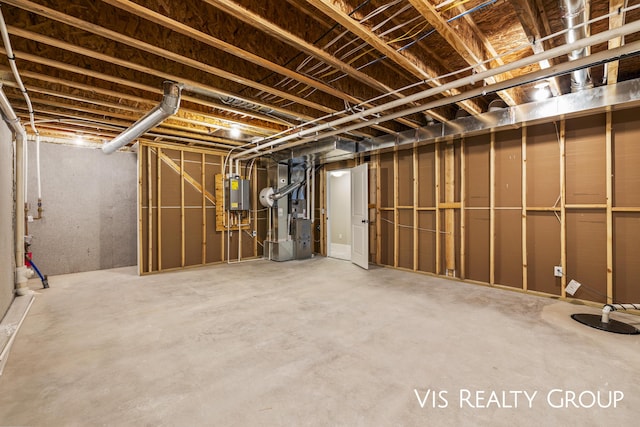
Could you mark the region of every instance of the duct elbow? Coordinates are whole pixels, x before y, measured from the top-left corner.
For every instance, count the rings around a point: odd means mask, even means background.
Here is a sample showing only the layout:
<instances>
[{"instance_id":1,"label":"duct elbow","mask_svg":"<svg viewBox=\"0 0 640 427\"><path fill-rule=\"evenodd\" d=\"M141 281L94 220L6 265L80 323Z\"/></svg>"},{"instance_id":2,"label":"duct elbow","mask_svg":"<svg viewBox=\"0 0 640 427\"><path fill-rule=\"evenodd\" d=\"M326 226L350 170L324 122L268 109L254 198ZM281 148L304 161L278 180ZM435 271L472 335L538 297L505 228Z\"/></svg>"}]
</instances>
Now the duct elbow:
<instances>
[{"instance_id":1,"label":"duct elbow","mask_svg":"<svg viewBox=\"0 0 640 427\"><path fill-rule=\"evenodd\" d=\"M163 86L164 90L164 94L161 103L127 129L117 136L111 141L103 146L102 150L105 154L109 154L130 143L154 127L158 125L167 118L175 114L179 109L181 94L183 85L175 82L165 81Z\"/></svg>"}]
</instances>

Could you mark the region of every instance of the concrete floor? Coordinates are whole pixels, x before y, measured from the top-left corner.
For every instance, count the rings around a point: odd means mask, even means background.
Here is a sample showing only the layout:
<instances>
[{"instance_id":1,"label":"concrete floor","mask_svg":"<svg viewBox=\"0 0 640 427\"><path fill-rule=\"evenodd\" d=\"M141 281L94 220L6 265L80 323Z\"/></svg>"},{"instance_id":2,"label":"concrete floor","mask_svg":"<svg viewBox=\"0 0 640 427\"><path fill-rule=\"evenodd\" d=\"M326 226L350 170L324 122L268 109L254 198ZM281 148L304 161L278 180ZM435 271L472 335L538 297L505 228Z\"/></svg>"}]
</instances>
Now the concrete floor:
<instances>
[{"instance_id":1,"label":"concrete floor","mask_svg":"<svg viewBox=\"0 0 640 427\"><path fill-rule=\"evenodd\" d=\"M490 425L494 426L597 425L635 426L640 405L640 337L610 334L580 325L568 316L573 313L600 311L594 308L383 268L364 271L342 260L317 258L283 263L262 261L138 277L134 267L50 277L51 288L40 292L18 336L0 382L0 425L59 426L113 425L118 426L292 426ZM640 318L616 313L612 317L640 326Z\"/></svg>"}]
</instances>

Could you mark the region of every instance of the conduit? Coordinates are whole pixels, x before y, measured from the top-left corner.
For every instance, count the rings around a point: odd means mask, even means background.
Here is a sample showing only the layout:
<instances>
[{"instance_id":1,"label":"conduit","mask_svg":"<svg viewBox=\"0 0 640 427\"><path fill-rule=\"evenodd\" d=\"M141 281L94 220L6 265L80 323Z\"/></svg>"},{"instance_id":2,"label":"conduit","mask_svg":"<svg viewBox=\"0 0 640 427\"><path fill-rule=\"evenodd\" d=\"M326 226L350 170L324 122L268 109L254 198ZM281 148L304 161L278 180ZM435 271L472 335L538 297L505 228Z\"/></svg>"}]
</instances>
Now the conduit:
<instances>
[{"instance_id":1,"label":"conduit","mask_svg":"<svg viewBox=\"0 0 640 427\"><path fill-rule=\"evenodd\" d=\"M640 31L640 21L636 21L617 28L578 40L572 45L564 45L485 71L410 95L404 98L388 102L362 111L347 117L341 118L272 140L264 144L255 146L231 157L236 160L242 157L246 160L263 155L260 151L297 138L314 135L300 142L308 142L371 125L371 120L334 131L325 132L355 120L360 120L414 102L439 94L445 91L476 83L490 77L533 64L543 60L567 54L572 51L608 41L613 38ZM450 104L458 100L480 95L485 91L481 88L463 94L446 98L402 111L373 120L376 124L385 121L391 120L431 108L437 103ZM550 76L540 72L523 76L519 79L506 80L491 87L510 87L522 84L532 75L538 79ZM567 69L577 69L582 68L572 64L562 64ZM557 67L542 70L550 74L561 69ZM489 85L484 88L489 93ZM602 54L599 58L602 62ZM258 153L248 157L252 153Z\"/></svg>"},{"instance_id":2,"label":"conduit","mask_svg":"<svg viewBox=\"0 0 640 427\"><path fill-rule=\"evenodd\" d=\"M562 19L565 24L565 28L568 30L565 34L566 45L572 45L587 36L587 28L584 24L586 20L585 0L560 0L560 9L562 13ZM593 87L593 83L591 78L589 69L573 70L571 77L571 91L574 92ZM588 55L588 47L583 47L572 50L568 55L570 61L576 60L584 57Z\"/></svg>"},{"instance_id":3,"label":"conduit","mask_svg":"<svg viewBox=\"0 0 640 427\"><path fill-rule=\"evenodd\" d=\"M102 146L102 150L105 154L109 154L130 143L151 129L158 125L167 118L178 112L183 85L169 81L165 81L163 85L164 93L161 103L127 129L117 136L111 141Z\"/></svg>"},{"instance_id":4,"label":"conduit","mask_svg":"<svg viewBox=\"0 0 640 427\"><path fill-rule=\"evenodd\" d=\"M583 67L592 67L608 61L615 60L640 53L640 41L609 51L603 51L582 59L566 63L547 69L479 88L454 96L433 101L395 113L375 118L375 122L380 123L408 115L422 112L427 109L437 108L471 98L496 92L536 81L543 78L553 77L561 75ZM369 125L367 122L361 122L322 133L285 144L275 148L247 156L246 160L315 141L319 138L325 138L356 130ZM269 144L270 148L276 144ZM257 149L266 147L261 146Z\"/></svg>"},{"instance_id":5,"label":"conduit","mask_svg":"<svg viewBox=\"0 0 640 427\"><path fill-rule=\"evenodd\" d=\"M34 112L32 104L29 96L21 78L15 62L16 57L13 52L5 20L0 5L0 31L4 44L7 57L15 80L26 102L29 115L31 128L36 138L36 153L37 161L36 166L38 197L38 219L42 218L42 200L41 185L40 162L40 135L35 125ZM27 150L27 143L25 137L24 144L24 176L28 178L27 167L28 163ZM24 204L28 201L27 192L28 186L25 177L24 193ZM24 206L25 216L29 212L26 203Z\"/></svg>"}]
</instances>

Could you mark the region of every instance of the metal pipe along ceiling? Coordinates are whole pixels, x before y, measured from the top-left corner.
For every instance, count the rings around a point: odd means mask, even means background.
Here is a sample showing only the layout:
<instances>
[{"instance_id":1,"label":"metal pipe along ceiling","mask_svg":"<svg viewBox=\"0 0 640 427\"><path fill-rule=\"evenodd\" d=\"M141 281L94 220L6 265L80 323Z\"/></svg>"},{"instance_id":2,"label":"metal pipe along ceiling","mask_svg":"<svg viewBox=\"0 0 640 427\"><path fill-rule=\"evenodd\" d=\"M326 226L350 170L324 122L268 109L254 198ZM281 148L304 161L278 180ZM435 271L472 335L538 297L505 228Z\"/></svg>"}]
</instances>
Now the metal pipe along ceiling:
<instances>
[{"instance_id":1,"label":"metal pipe along ceiling","mask_svg":"<svg viewBox=\"0 0 640 427\"><path fill-rule=\"evenodd\" d=\"M439 94L445 91L476 83L490 77L529 65L544 60L567 54L573 50L585 48L592 45L605 42L612 38L640 31L640 20L581 39L570 45L564 45L482 72L407 96L354 114L284 136L233 155L233 159L243 158L245 160L261 156L264 150L298 138L304 138L290 144L290 146L306 142L312 142L327 137L343 133L370 125L372 120L354 124L340 128L344 124L376 115L395 108ZM490 87L496 88L500 87L507 88L527 83L535 79L542 79L558 73L558 67L553 67L514 79L502 81L499 85L492 85L455 96L442 99L395 113L382 117L376 117L373 121L377 123L420 112L427 109L452 103L475 96L481 96L483 92L489 92ZM568 63L564 69L581 68Z\"/></svg>"},{"instance_id":2,"label":"metal pipe along ceiling","mask_svg":"<svg viewBox=\"0 0 640 427\"><path fill-rule=\"evenodd\" d=\"M577 41L586 37L587 33L586 26L582 25L586 20L585 0L560 0L560 7L562 14L562 19L565 24L565 28L568 30L565 34L566 45L571 45ZM571 72L571 91L574 92L594 87L591 77L589 69L582 69ZM588 55L588 48L584 47L573 50L567 55L570 61L576 60Z\"/></svg>"},{"instance_id":3,"label":"metal pipe along ceiling","mask_svg":"<svg viewBox=\"0 0 640 427\"><path fill-rule=\"evenodd\" d=\"M128 144L148 131L158 125L167 118L177 112L179 108L181 93L183 86L175 82L165 81L163 85L164 91L164 95L161 103L127 129L117 136L111 141L103 145L102 150L104 153L109 154Z\"/></svg>"}]
</instances>

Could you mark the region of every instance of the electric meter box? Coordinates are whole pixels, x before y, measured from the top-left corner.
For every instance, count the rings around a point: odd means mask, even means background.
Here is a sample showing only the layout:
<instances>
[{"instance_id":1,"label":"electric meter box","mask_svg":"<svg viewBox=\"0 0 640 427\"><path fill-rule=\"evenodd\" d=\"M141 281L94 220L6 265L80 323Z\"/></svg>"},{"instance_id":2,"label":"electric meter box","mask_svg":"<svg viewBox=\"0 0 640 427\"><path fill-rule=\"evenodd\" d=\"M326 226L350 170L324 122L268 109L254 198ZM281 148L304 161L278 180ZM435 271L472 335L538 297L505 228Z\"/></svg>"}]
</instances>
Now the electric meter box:
<instances>
[{"instance_id":1,"label":"electric meter box","mask_svg":"<svg viewBox=\"0 0 640 427\"><path fill-rule=\"evenodd\" d=\"M242 179L238 177L230 178L225 181L225 194L226 210L231 211L243 211L250 210L250 191L249 180Z\"/></svg>"}]
</instances>

